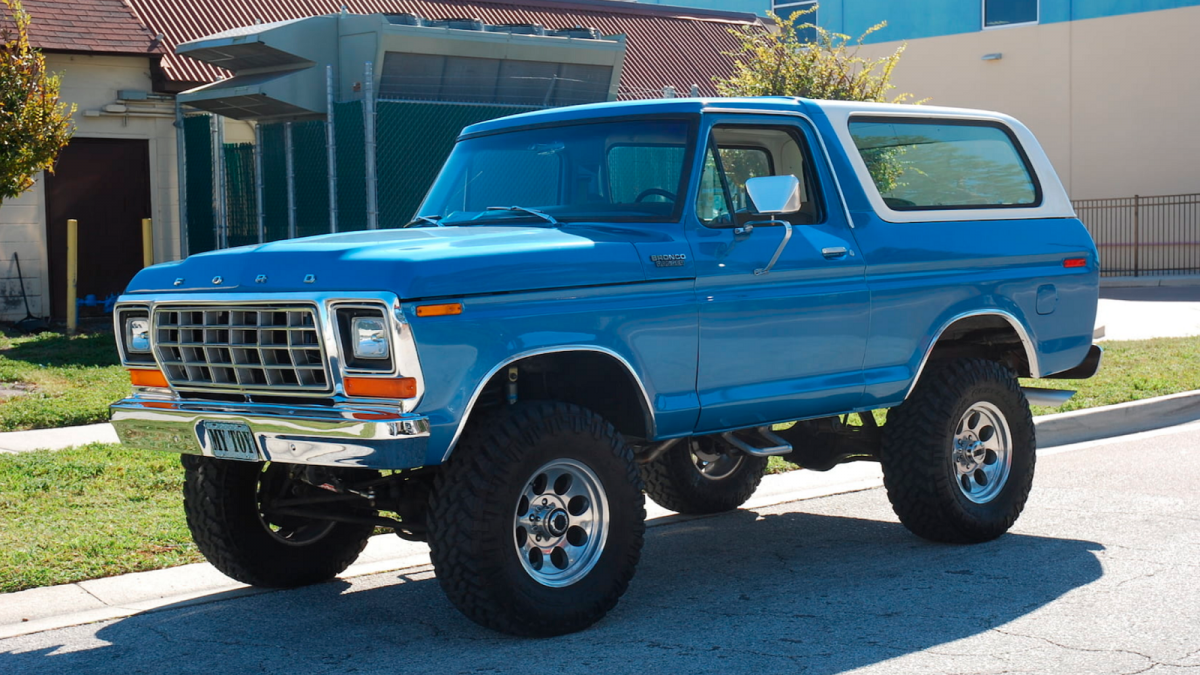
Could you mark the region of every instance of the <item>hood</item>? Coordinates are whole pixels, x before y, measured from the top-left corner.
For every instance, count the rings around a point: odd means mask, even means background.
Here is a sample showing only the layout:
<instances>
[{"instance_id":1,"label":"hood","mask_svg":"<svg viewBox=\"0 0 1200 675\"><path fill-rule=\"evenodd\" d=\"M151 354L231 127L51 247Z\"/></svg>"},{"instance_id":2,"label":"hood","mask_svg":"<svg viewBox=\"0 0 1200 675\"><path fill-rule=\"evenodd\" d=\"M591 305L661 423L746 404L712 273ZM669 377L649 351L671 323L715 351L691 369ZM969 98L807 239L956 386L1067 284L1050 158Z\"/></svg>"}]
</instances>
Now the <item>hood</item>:
<instances>
[{"instance_id":1,"label":"hood","mask_svg":"<svg viewBox=\"0 0 1200 675\"><path fill-rule=\"evenodd\" d=\"M126 293L195 291L284 292L337 291L391 291L404 299L481 294L637 282L646 279L634 242L664 238L662 234L579 226L563 228L474 226L470 227L435 227L336 234L275 242L194 255L182 261L158 265L140 271L131 282Z\"/></svg>"}]
</instances>

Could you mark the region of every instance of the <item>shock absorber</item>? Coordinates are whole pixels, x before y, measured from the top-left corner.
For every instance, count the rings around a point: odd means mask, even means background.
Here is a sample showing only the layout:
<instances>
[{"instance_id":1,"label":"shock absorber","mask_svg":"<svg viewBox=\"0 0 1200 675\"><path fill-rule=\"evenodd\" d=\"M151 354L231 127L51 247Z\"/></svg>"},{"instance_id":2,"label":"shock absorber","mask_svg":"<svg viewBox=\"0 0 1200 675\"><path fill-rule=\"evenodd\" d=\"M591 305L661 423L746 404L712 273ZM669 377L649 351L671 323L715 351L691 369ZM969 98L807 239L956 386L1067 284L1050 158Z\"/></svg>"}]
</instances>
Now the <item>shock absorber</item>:
<instances>
[{"instance_id":1,"label":"shock absorber","mask_svg":"<svg viewBox=\"0 0 1200 675\"><path fill-rule=\"evenodd\" d=\"M507 402L511 405L516 403L518 399L518 389L517 385L518 377L518 369L515 365L508 368L507 375L506 392Z\"/></svg>"}]
</instances>

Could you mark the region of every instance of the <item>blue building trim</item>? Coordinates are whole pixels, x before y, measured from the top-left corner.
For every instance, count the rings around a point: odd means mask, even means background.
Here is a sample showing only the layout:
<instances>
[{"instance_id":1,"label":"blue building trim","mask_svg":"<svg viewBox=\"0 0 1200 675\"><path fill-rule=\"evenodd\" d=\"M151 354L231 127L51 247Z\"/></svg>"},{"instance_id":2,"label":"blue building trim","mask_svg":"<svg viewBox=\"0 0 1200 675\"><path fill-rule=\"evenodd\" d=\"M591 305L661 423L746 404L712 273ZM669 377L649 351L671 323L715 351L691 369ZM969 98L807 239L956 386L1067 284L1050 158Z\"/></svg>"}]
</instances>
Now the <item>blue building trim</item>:
<instances>
[{"instance_id":1,"label":"blue building trim","mask_svg":"<svg viewBox=\"0 0 1200 675\"><path fill-rule=\"evenodd\" d=\"M856 38L873 25L886 20L888 26L871 35L865 42L873 43L924 38L980 31L982 27L982 2L978 0L907 0L902 3L891 0L821 0L818 21L826 29ZM1040 0L1040 23L1046 24L1180 8L1200 5L1200 0Z\"/></svg>"}]
</instances>

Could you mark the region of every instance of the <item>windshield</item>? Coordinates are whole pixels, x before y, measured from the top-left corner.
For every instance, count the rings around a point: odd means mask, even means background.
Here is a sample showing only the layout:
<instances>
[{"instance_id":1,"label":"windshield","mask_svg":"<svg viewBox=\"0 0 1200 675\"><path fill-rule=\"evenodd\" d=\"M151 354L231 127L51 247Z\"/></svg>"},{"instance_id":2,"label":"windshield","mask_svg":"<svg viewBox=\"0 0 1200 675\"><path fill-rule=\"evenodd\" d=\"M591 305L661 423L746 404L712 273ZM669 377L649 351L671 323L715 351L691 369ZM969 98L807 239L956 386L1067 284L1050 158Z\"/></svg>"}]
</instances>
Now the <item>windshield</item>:
<instances>
[{"instance_id":1,"label":"windshield","mask_svg":"<svg viewBox=\"0 0 1200 675\"><path fill-rule=\"evenodd\" d=\"M417 216L436 219L440 225L455 225L537 220L545 222L596 221L659 221L677 218L683 190L693 124L683 119L634 120L537 128L465 139L457 144Z\"/></svg>"}]
</instances>

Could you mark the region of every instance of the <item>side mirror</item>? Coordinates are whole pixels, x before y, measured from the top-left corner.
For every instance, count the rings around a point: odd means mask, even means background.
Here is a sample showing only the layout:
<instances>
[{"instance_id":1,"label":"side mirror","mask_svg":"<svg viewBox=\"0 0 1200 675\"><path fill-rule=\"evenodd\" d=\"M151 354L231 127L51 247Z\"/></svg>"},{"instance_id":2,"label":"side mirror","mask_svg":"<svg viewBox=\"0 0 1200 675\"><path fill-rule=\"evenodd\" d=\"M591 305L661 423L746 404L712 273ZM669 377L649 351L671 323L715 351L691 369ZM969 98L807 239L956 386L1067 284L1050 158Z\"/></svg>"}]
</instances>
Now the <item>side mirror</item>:
<instances>
[{"instance_id":1,"label":"side mirror","mask_svg":"<svg viewBox=\"0 0 1200 675\"><path fill-rule=\"evenodd\" d=\"M752 177L745 184L746 191L755 208L756 213L765 215L787 213L792 213L800 210L802 206L800 183L796 176L792 175Z\"/></svg>"}]
</instances>

